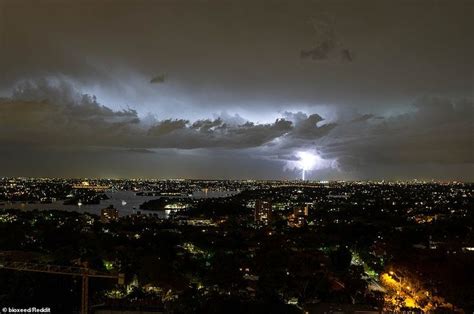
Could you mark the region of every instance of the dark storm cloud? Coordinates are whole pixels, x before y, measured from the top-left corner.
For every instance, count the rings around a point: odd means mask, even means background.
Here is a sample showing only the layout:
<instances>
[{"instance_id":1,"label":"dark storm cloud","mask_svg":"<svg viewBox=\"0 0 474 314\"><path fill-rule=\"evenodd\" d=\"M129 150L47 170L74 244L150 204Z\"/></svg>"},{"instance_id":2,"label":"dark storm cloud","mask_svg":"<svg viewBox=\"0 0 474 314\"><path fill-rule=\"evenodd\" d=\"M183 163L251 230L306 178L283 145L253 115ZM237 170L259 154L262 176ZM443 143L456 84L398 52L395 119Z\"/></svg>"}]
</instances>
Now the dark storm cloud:
<instances>
[{"instance_id":1,"label":"dark storm cloud","mask_svg":"<svg viewBox=\"0 0 474 314\"><path fill-rule=\"evenodd\" d=\"M442 166L452 164L470 164L474 163L474 103L473 99L460 99L454 101L450 99L435 97L424 97L414 103L415 111L389 118L382 118L374 119L368 116L357 119L335 131L332 135L334 142L325 146L325 157L337 157L342 167L354 168L363 164L368 165L375 163L382 164L422 164L428 161ZM352 137L347 134L354 134Z\"/></svg>"},{"instance_id":2,"label":"dark storm cloud","mask_svg":"<svg viewBox=\"0 0 474 314\"><path fill-rule=\"evenodd\" d=\"M472 136L474 129L474 104L471 98L453 101L445 98L422 98L414 103L414 111L396 116L383 118L368 114L358 116L346 121L341 120L336 123L328 123L318 114L306 114L302 112L286 112L273 123L258 124L248 121L241 124L229 124L220 118L199 120L192 122L182 119L154 120L145 124L132 109L115 111L99 104L94 96L78 93L67 81L25 81L15 89L11 97L0 100L0 143L5 148L20 149L53 147L56 151L70 147L76 149L124 149L131 153L153 153L152 149L213 149L220 148L230 151L245 149L259 158L293 164L296 158L295 151L315 151L323 158L320 162L324 167L350 171L375 163L380 164L412 164L423 163L427 160L444 165L474 163L474 141Z\"/></svg>"},{"instance_id":3,"label":"dark storm cloud","mask_svg":"<svg viewBox=\"0 0 474 314\"><path fill-rule=\"evenodd\" d=\"M8 88L18 79L60 75L67 75L83 86L95 86L100 89L107 105L116 105L113 100L135 105L137 110L168 112L174 115L163 118L194 118L189 116L179 117L179 113L199 113L203 116L210 111L236 107L263 113L273 110L285 110L288 104L300 103L356 106L366 111L375 105L382 110L401 102L408 102L421 93L467 93L472 77L472 57L474 50L470 31L474 26L465 1L439 2L429 0L398 4L387 1L305 1L277 2L270 6L266 1L208 1L204 2L162 1L81 1L65 3L61 1L3 0L2 5L4 18L0 22L2 37L0 51L0 87ZM300 50L322 50L337 45L332 54L339 60L340 48L357 52L357 59L342 66L326 62L302 63L297 55ZM163 72L171 75L165 84L149 84L149 80Z\"/></svg>"},{"instance_id":4,"label":"dark storm cloud","mask_svg":"<svg viewBox=\"0 0 474 314\"><path fill-rule=\"evenodd\" d=\"M302 112L285 112L280 119L268 124L256 124L249 121L239 124L229 124L220 118L191 121L180 119L154 120L144 123L133 109L115 111L99 104L94 96L79 93L68 82L40 80L36 81L26 81L16 87L11 97L0 100L0 143L5 147L49 147L102 148L117 149L124 148L133 153L152 153L151 149L211 149L222 148L228 150L257 149L252 153L266 159L290 163L295 161L295 151L315 150L324 160L325 165L344 171L349 171L375 163L390 164L413 164L428 161L446 165L474 163L474 140L472 136L474 129L474 104L472 99L451 100L446 98L424 97L414 103L414 111L392 117L376 117L370 114L360 115L349 120L341 120L336 123L328 123L318 114L306 114Z\"/></svg>"},{"instance_id":5,"label":"dark storm cloud","mask_svg":"<svg viewBox=\"0 0 474 314\"><path fill-rule=\"evenodd\" d=\"M283 114L283 118L292 122L293 127L292 131L279 138L277 142L270 143L267 145L274 147L280 151L296 150L300 150L308 148L312 148L319 143L318 142L329 134L331 130L337 127L337 123L327 123L319 114L312 114L308 115L302 112L285 112Z\"/></svg>"},{"instance_id":6,"label":"dark storm cloud","mask_svg":"<svg viewBox=\"0 0 474 314\"><path fill-rule=\"evenodd\" d=\"M358 122L365 121L369 120L373 118L379 118L380 120L380 117L373 117L375 116L372 114L365 114L354 118L352 121L353 122Z\"/></svg>"},{"instance_id":7,"label":"dark storm cloud","mask_svg":"<svg viewBox=\"0 0 474 314\"><path fill-rule=\"evenodd\" d=\"M301 58L310 58L314 60L324 60L329 58L331 53L333 52L337 44L335 31L332 19L326 14L311 19L310 24L314 33L314 48L306 50L302 50L300 54Z\"/></svg>"},{"instance_id":8,"label":"dark storm cloud","mask_svg":"<svg viewBox=\"0 0 474 314\"><path fill-rule=\"evenodd\" d=\"M351 62L354 60L354 52L348 49L342 49L341 51L341 55L342 61Z\"/></svg>"},{"instance_id":9,"label":"dark storm cloud","mask_svg":"<svg viewBox=\"0 0 474 314\"><path fill-rule=\"evenodd\" d=\"M326 134L337 125L334 123L326 124L319 127L318 128L317 124L325 120L317 114L311 114L305 119L301 120L297 123L295 128L291 135L295 138L297 138L309 140L313 140L321 137Z\"/></svg>"},{"instance_id":10,"label":"dark storm cloud","mask_svg":"<svg viewBox=\"0 0 474 314\"><path fill-rule=\"evenodd\" d=\"M181 120L168 120L160 122L155 126L150 129L148 134L157 140L152 143L158 147L181 148L185 149L218 147L223 148L241 148L256 147L262 145L291 131L292 127L291 122L279 119L270 124L255 124L251 121L244 124L233 126L228 125L218 119L213 121L205 120L199 120L191 124L187 121ZM207 126L198 128L195 126L203 124L213 124L216 126L212 128Z\"/></svg>"},{"instance_id":11,"label":"dark storm cloud","mask_svg":"<svg viewBox=\"0 0 474 314\"><path fill-rule=\"evenodd\" d=\"M327 14L323 14L312 18L310 23L314 32L313 44L313 48L301 50L300 57L304 59L309 58L316 61L321 61L340 58L341 61L346 62L352 62L354 59L354 52L342 45L344 44L339 42L336 32L336 28L334 18L332 18ZM339 50L340 55L337 54Z\"/></svg>"},{"instance_id":12,"label":"dark storm cloud","mask_svg":"<svg viewBox=\"0 0 474 314\"><path fill-rule=\"evenodd\" d=\"M156 76L151 79L150 82L150 83L155 84L164 83L165 81L165 75L163 74Z\"/></svg>"},{"instance_id":13,"label":"dark storm cloud","mask_svg":"<svg viewBox=\"0 0 474 314\"><path fill-rule=\"evenodd\" d=\"M130 109L115 111L99 104L94 96L78 93L69 83L62 81L50 82L46 80L24 82L15 89L11 98L5 98L0 101L0 140L4 143L20 143L32 145L89 146L148 148L184 148L182 149L221 147L228 148L243 148L260 146L293 130L292 122L278 118L273 124L256 124L251 122L235 125L225 123L222 119L189 121L181 119L167 119L160 121L153 121L150 128L142 122L135 111Z\"/></svg>"},{"instance_id":14,"label":"dark storm cloud","mask_svg":"<svg viewBox=\"0 0 474 314\"><path fill-rule=\"evenodd\" d=\"M181 119L177 119L173 120L172 119L168 119L158 123L152 127L148 130L148 134L151 136L163 136L185 128L189 122L189 121Z\"/></svg>"},{"instance_id":15,"label":"dark storm cloud","mask_svg":"<svg viewBox=\"0 0 474 314\"><path fill-rule=\"evenodd\" d=\"M420 175L451 178L450 173L472 180L472 103L474 56L472 4L466 1L299 1L120 1L0 0L0 97L0 141L6 170L25 170L24 156L35 156L35 165L57 175L68 174L67 158L71 158L76 174L91 167L90 173L110 167L119 173L121 160L129 163L126 174L131 176L134 168L148 175L156 174L160 165L181 175L184 164L194 175L219 177L218 168L224 176L240 176L244 173L279 178L289 174L281 171L283 163L294 162L298 151L313 151L325 159L329 168L317 173L331 178L411 177ZM62 162L62 170L53 171Z\"/></svg>"},{"instance_id":16,"label":"dark storm cloud","mask_svg":"<svg viewBox=\"0 0 474 314\"><path fill-rule=\"evenodd\" d=\"M329 41L324 41L321 43L315 48L308 50L302 50L300 54L301 58L310 58L314 60L324 60L328 58L330 53L334 48L335 47L333 43Z\"/></svg>"}]
</instances>

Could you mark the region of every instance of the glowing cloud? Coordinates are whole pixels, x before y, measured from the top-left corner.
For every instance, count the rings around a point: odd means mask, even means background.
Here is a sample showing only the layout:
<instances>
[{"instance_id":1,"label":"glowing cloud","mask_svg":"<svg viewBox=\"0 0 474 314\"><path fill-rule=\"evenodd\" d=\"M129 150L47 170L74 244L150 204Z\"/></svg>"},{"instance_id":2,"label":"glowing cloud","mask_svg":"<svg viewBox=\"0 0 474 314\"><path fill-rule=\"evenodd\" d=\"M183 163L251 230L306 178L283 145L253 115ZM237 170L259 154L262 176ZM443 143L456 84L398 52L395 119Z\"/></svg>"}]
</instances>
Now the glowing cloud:
<instances>
[{"instance_id":1,"label":"glowing cloud","mask_svg":"<svg viewBox=\"0 0 474 314\"><path fill-rule=\"evenodd\" d=\"M317 152L307 151L297 151L294 156L295 159L287 161L285 168L291 170L300 170L302 175L302 180L305 180L305 175L307 171L317 170L321 169L330 168L337 168L335 160L331 160L323 159Z\"/></svg>"},{"instance_id":2,"label":"glowing cloud","mask_svg":"<svg viewBox=\"0 0 474 314\"><path fill-rule=\"evenodd\" d=\"M305 172L309 170L312 170L318 163L321 159L319 155L313 154L309 152L299 152L298 151L297 156L299 158L298 165L299 167L302 171L302 180L305 180Z\"/></svg>"},{"instance_id":3,"label":"glowing cloud","mask_svg":"<svg viewBox=\"0 0 474 314\"><path fill-rule=\"evenodd\" d=\"M298 162L297 162L300 169L304 171L313 169L321 159L318 155L308 152L299 152L298 151L297 156L299 158Z\"/></svg>"}]
</instances>

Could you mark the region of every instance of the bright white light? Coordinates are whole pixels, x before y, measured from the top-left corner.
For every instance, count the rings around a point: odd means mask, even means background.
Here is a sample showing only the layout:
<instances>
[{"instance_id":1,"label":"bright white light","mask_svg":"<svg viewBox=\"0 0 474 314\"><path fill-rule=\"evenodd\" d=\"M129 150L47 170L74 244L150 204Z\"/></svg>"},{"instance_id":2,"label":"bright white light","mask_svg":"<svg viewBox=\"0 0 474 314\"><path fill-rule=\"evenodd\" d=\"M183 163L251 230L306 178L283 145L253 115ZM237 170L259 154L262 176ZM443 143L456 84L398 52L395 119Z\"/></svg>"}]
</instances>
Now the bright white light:
<instances>
[{"instance_id":1,"label":"bright white light","mask_svg":"<svg viewBox=\"0 0 474 314\"><path fill-rule=\"evenodd\" d=\"M305 171L314 169L321 158L317 155L309 152L299 152L298 151L297 156L299 158L298 165L301 170Z\"/></svg>"},{"instance_id":2,"label":"bright white light","mask_svg":"<svg viewBox=\"0 0 474 314\"><path fill-rule=\"evenodd\" d=\"M302 180L305 180L305 176L308 171L318 170L325 169L337 169L337 161L334 159L324 159L320 156L318 152L314 150L308 150L304 151L299 151L294 153L293 157L297 157L292 160L287 160L286 162L285 169L292 170L297 170L301 171L301 176Z\"/></svg>"},{"instance_id":3,"label":"bright white light","mask_svg":"<svg viewBox=\"0 0 474 314\"><path fill-rule=\"evenodd\" d=\"M317 155L309 152L304 152L302 151L297 153L297 157L300 159L297 161L298 169L299 167L302 171L302 180L305 180L305 173L306 171L314 169L321 158Z\"/></svg>"}]
</instances>

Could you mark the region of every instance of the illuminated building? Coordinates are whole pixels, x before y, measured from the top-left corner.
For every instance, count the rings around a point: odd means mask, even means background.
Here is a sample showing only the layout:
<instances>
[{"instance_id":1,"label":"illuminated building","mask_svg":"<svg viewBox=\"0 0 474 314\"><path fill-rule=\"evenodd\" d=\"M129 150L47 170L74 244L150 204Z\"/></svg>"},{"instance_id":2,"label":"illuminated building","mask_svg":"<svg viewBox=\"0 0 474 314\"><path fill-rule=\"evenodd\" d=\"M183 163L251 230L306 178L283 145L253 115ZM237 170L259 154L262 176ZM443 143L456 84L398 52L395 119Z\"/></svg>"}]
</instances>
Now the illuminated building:
<instances>
[{"instance_id":1,"label":"illuminated building","mask_svg":"<svg viewBox=\"0 0 474 314\"><path fill-rule=\"evenodd\" d=\"M82 190L80 189L86 190L101 191L105 191L110 189L110 186L104 185L93 185L88 182L89 181L84 181L79 184L75 184L73 185L73 189L75 189Z\"/></svg>"},{"instance_id":2,"label":"illuminated building","mask_svg":"<svg viewBox=\"0 0 474 314\"><path fill-rule=\"evenodd\" d=\"M264 200L256 200L254 214L254 220L256 224L260 224L267 225L271 221L272 211L272 204L270 201Z\"/></svg>"},{"instance_id":3,"label":"illuminated building","mask_svg":"<svg viewBox=\"0 0 474 314\"><path fill-rule=\"evenodd\" d=\"M118 220L119 216L119 214L118 209L114 208L111 204L110 206L101 210L101 221L104 223L109 223L109 222Z\"/></svg>"},{"instance_id":4,"label":"illuminated building","mask_svg":"<svg viewBox=\"0 0 474 314\"><path fill-rule=\"evenodd\" d=\"M288 225L291 227L301 227L306 225L307 221L307 217L309 213L309 206L310 205L306 204L304 205L298 206L294 208L293 213L291 213L288 217Z\"/></svg>"}]
</instances>

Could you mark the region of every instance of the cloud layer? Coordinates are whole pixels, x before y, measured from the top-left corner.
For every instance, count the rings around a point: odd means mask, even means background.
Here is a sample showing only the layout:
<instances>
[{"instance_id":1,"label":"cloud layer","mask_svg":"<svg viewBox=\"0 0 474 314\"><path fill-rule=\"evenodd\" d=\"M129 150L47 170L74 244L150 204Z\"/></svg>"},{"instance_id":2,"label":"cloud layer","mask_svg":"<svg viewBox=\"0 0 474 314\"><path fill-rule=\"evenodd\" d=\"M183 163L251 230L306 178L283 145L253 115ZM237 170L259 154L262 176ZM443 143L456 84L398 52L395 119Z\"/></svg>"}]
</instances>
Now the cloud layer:
<instances>
[{"instance_id":1,"label":"cloud layer","mask_svg":"<svg viewBox=\"0 0 474 314\"><path fill-rule=\"evenodd\" d=\"M474 180L473 143L473 98L474 48L471 4L463 0L443 1L422 0L401 4L388 0L338 1L321 0L265 1L148 1L144 0L74 1L0 0L0 175L115 176L246 178L299 178L295 169L301 152L318 156L318 165L307 177L320 179L429 178Z\"/></svg>"},{"instance_id":2,"label":"cloud layer","mask_svg":"<svg viewBox=\"0 0 474 314\"><path fill-rule=\"evenodd\" d=\"M259 124L249 121L239 124L227 123L221 118L191 121L182 119L173 119L157 120L151 117L144 123L133 108L115 111L98 103L95 96L79 93L69 82L45 80L27 81L22 83L15 88L11 97L2 99L0 103L0 128L2 132L1 141L6 142L23 143L27 145L76 146L118 147L127 148L175 148L182 149L205 148L226 148L230 149L259 147L283 136L299 138L317 138L327 133L331 129L327 126L319 127L315 125L323 119L317 115L311 115L296 124L283 118L268 124Z\"/></svg>"},{"instance_id":3,"label":"cloud layer","mask_svg":"<svg viewBox=\"0 0 474 314\"><path fill-rule=\"evenodd\" d=\"M11 96L0 100L0 145L14 149L40 149L51 148L57 151L63 151L68 149L124 152L129 154L158 152L163 149L211 151L219 150L228 154L245 152L259 159L280 163L283 168L296 170L301 152L311 152L317 156L318 163L313 169L349 173L377 165L414 165L429 162L444 166L464 164L471 166L474 162L474 119L474 104L472 99L461 99L454 101L446 98L432 97L421 98L413 104L414 111L389 117L354 114L351 118L328 122L317 113L285 112L272 123L261 124L226 115L193 121L182 119L168 119L160 120L155 117L140 118L134 109L113 110L100 104L94 96L78 92L71 83L61 80L43 80L25 81L16 86Z\"/></svg>"}]
</instances>

